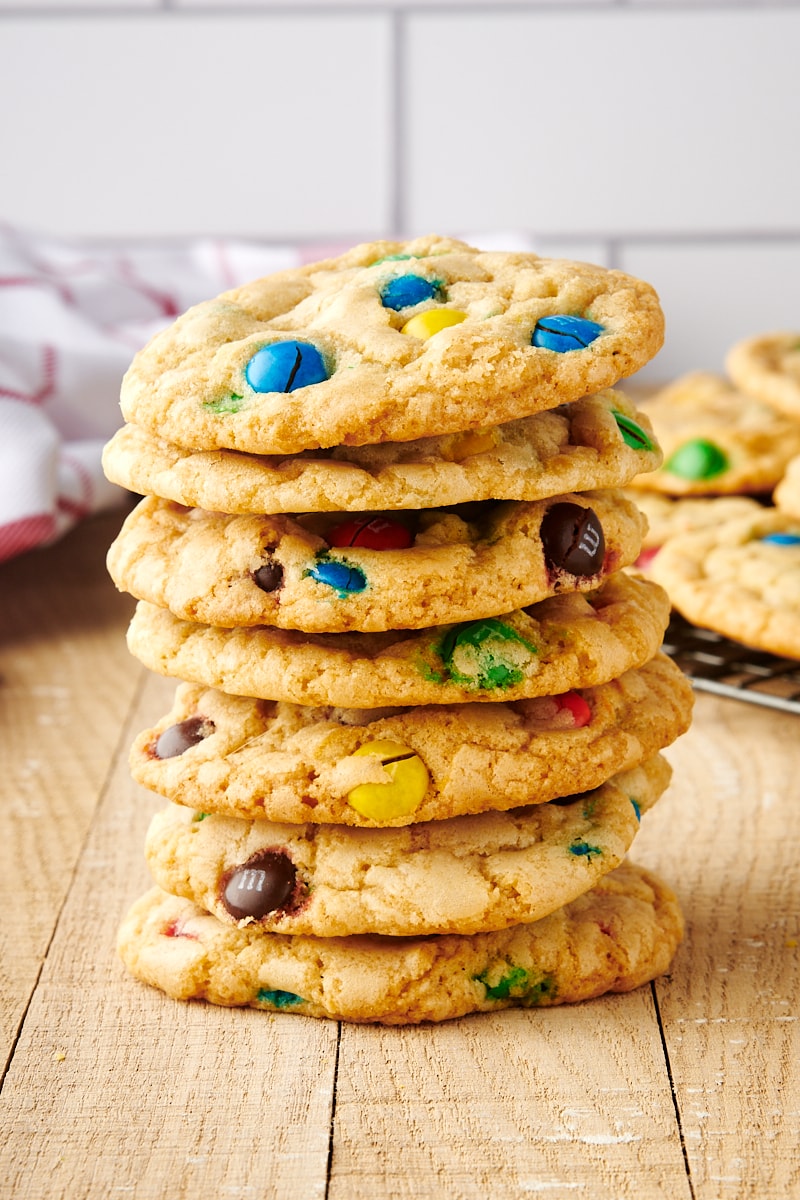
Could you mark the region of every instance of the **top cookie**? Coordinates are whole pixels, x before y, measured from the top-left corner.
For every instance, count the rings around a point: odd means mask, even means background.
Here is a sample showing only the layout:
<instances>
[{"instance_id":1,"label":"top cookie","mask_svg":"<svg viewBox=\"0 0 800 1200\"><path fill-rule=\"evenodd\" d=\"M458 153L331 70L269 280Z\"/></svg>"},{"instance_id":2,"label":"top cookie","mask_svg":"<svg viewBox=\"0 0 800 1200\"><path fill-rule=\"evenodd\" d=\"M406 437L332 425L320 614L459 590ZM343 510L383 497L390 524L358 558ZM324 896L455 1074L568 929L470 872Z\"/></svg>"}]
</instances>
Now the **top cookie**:
<instances>
[{"instance_id":1,"label":"top cookie","mask_svg":"<svg viewBox=\"0 0 800 1200\"><path fill-rule=\"evenodd\" d=\"M657 352L663 339L663 315L652 287L619 271L521 253L481 252L459 241L427 236L407 243L382 241L360 245L340 257L274 274L194 307L137 354L122 384L122 409L126 419L182 447L200 450L228 448L263 454L294 453L313 448L408 440L506 422L599 391L640 368Z\"/></svg>"},{"instance_id":2,"label":"top cookie","mask_svg":"<svg viewBox=\"0 0 800 1200\"><path fill-rule=\"evenodd\" d=\"M779 410L795 417L800 416L800 331L763 334L744 340L731 348L726 359L726 367L731 377L739 387Z\"/></svg>"},{"instance_id":3,"label":"top cookie","mask_svg":"<svg viewBox=\"0 0 800 1200\"><path fill-rule=\"evenodd\" d=\"M631 487L677 496L724 495L770 491L781 478L790 459L800 452L800 425L760 400L739 391L723 378L712 373L697 370L677 379L643 405L663 448L664 462L660 469L635 477Z\"/></svg>"}]
</instances>

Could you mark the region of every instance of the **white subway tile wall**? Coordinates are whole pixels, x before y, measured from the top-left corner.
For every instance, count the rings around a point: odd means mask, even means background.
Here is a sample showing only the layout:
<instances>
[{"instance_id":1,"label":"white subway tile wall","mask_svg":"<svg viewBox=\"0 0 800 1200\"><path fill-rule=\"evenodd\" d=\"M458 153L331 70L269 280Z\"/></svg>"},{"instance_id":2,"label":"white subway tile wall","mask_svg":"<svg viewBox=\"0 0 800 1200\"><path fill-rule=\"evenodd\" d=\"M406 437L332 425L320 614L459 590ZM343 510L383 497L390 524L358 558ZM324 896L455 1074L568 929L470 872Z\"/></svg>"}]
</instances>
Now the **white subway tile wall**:
<instances>
[{"instance_id":1,"label":"white subway tile wall","mask_svg":"<svg viewBox=\"0 0 800 1200\"><path fill-rule=\"evenodd\" d=\"M662 296L668 323L666 348L642 375L655 381L697 367L720 370L727 346L748 333L800 326L800 89L797 66L800 2L722 0L281 0L0 0L0 151L3 180L0 220L50 234L91 238L215 235L334 245L377 236L441 231L493 246L531 245L540 252L615 265L651 280Z\"/></svg>"}]
</instances>

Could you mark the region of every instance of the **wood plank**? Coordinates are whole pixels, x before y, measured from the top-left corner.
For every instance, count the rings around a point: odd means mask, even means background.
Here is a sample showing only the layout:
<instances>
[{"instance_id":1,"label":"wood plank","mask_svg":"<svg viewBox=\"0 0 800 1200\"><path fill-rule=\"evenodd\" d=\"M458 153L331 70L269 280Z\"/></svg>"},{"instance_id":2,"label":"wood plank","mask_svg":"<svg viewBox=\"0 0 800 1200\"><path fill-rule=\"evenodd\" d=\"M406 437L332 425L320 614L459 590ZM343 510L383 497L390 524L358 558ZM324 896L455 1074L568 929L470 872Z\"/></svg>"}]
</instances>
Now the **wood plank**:
<instances>
[{"instance_id":1,"label":"wood plank","mask_svg":"<svg viewBox=\"0 0 800 1200\"><path fill-rule=\"evenodd\" d=\"M669 751L676 772L671 791L646 822L636 846L637 857L675 882L688 918L687 937L668 979L656 986L696 1200L782 1199L800 1195L800 1010L800 900L798 796L800 773L800 725L798 718L742 702L699 695L693 728Z\"/></svg>"},{"instance_id":2,"label":"wood plank","mask_svg":"<svg viewBox=\"0 0 800 1200\"><path fill-rule=\"evenodd\" d=\"M130 781L125 755L116 766L85 849L29 1011L0 1097L0 1125L4 1130L0 1178L16 1200L100 1198L121 1194L140 1200L176 1200L187 1195L218 1196L324 1197L337 1049L338 1025L297 1016L285 1020L262 1013L175 1002L129 978L114 952L116 930L125 909L150 884L143 858L144 835L150 817L164 802ZM126 742L166 710L176 683L151 676L125 733Z\"/></svg>"},{"instance_id":3,"label":"wood plank","mask_svg":"<svg viewBox=\"0 0 800 1200\"><path fill-rule=\"evenodd\" d=\"M690 1197L677 1124L649 987L623 997L604 998L584 1005L525 1012L517 1010L464 1019L437 1027L394 1030L342 1028L329 1200L358 1200L375 1197L483 1200L487 1195L509 1198L531 1194L611 1200L663 1196Z\"/></svg>"},{"instance_id":4,"label":"wood plank","mask_svg":"<svg viewBox=\"0 0 800 1200\"><path fill-rule=\"evenodd\" d=\"M121 727L145 671L126 652L124 630L133 607L130 598L117 593L106 572L103 558L125 514L117 512L88 521L52 547L29 553L0 566L0 812L0 962L0 1058L5 1062L37 977L104 781L117 749Z\"/></svg>"}]
</instances>

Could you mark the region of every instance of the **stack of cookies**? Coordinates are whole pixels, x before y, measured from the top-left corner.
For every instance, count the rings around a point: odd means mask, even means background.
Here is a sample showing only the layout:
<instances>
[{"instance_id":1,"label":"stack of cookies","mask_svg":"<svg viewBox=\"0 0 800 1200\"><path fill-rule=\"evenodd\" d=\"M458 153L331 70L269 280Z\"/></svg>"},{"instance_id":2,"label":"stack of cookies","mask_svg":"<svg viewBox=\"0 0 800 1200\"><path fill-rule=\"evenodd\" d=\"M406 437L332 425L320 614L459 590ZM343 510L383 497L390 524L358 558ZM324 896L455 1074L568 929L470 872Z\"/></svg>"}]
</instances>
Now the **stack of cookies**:
<instances>
[{"instance_id":1,"label":"stack of cookies","mask_svg":"<svg viewBox=\"0 0 800 1200\"><path fill-rule=\"evenodd\" d=\"M138 354L122 386L126 424L105 451L108 477L143 496L109 552L109 568L117 585L140 598L128 637L131 650L149 668L180 679L172 710L136 740L131 757L133 777L171 802L151 823L145 853L157 886L135 904L120 930L119 949L132 974L176 997L359 1021L411 1023L518 1005L547 1005L631 989L666 970L682 934L681 912L669 887L624 859L643 813L669 783L669 766L660 754L689 724L692 692L679 670L659 651L669 607L661 588L624 571L639 555L646 522L620 489L662 460L650 424L612 384L643 365L660 347L664 322L652 288L619 272L527 254L483 253L456 241L432 237L405 243L373 242L330 260L271 276L191 310Z\"/></svg>"}]
</instances>

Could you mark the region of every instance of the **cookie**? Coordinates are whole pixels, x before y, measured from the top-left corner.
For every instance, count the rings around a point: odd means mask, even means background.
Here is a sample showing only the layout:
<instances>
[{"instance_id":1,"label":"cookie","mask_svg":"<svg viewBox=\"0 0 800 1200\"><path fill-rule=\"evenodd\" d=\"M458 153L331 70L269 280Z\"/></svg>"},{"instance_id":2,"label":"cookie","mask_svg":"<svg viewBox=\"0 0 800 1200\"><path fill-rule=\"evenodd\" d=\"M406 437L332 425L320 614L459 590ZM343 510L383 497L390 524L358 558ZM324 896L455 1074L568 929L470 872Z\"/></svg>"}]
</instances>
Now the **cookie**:
<instances>
[{"instance_id":1,"label":"cookie","mask_svg":"<svg viewBox=\"0 0 800 1200\"><path fill-rule=\"evenodd\" d=\"M722 377L706 372L694 372L675 381L643 405L663 449L664 461L658 470L634 478L631 487L677 496L769 492L781 478L789 460L800 452L800 424L781 414L764 402L738 391Z\"/></svg>"},{"instance_id":2,"label":"cookie","mask_svg":"<svg viewBox=\"0 0 800 1200\"><path fill-rule=\"evenodd\" d=\"M539 919L579 896L622 861L634 838L641 814L653 805L669 783L670 768L661 755L587 793L536 806L428 822L397 829L355 829L334 825L294 825L200 813L173 804L153 818L146 839L146 859L154 880L164 891L191 900L227 924L256 925L267 931L328 937L371 932L396 936L485 932Z\"/></svg>"},{"instance_id":3,"label":"cookie","mask_svg":"<svg viewBox=\"0 0 800 1200\"><path fill-rule=\"evenodd\" d=\"M607 683L525 701L396 709L342 710L262 702L186 685L178 686L172 712L138 737L130 753L134 779L164 796L198 811L284 822L387 827L541 803L597 787L617 771L629 769L673 742L688 726L692 704L691 686L677 667L663 654Z\"/></svg>"},{"instance_id":4,"label":"cookie","mask_svg":"<svg viewBox=\"0 0 800 1200\"><path fill-rule=\"evenodd\" d=\"M119 931L118 950L128 970L136 977L178 999L201 999L217 1004L391 1025L436 1021L511 1007L542 1007L590 999L607 992L628 992L666 971L682 938L683 922L677 898L654 874L627 862L605 876L590 891L540 921L490 933L470 935L449 934L410 938L364 935L328 939L267 933L251 925L244 928L225 924L187 900L176 898L155 887L132 906Z\"/></svg>"},{"instance_id":5,"label":"cookie","mask_svg":"<svg viewBox=\"0 0 800 1200\"><path fill-rule=\"evenodd\" d=\"M274 274L194 307L137 354L123 381L121 400L124 418L177 445L195 450L234 449L257 454L291 454L314 448L416 439L504 423L599 391L637 370L657 352L663 340L663 315L652 287L619 271L521 253L480 251L452 239L427 237L408 242L377 242L360 245L340 257Z\"/></svg>"},{"instance_id":6,"label":"cookie","mask_svg":"<svg viewBox=\"0 0 800 1200\"><path fill-rule=\"evenodd\" d=\"M153 497L145 498L129 516L108 554L108 570L118 587L190 621L226 627L267 625L309 632L328 632L405 630L473 620L529 606L561 591L594 591L608 575L636 560L646 525L637 507L616 491L563 495L537 502L483 502L459 508L392 513L311 514L299 517L222 514L190 509Z\"/></svg>"},{"instance_id":7,"label":"cookie","mask_svg":"<svg viewBox=\"0 0 800 1200\"><path fill-rule=\"evenodd\" d=\"M775 509L761 509L756 515L669 540L652 564L652 574L668 591L673 604L687 620L752 647L795 658L800 657L800 520Z\"/></svg>"},{"instance_id":8,"label":"cookie","mask_svg":"<svg viewBox=\"0 0 800 1200\"><path fill-rule=\"evenodd\" d=\"M783 478L776 488L773 497L774 503L781 511L800 519L800 455L789 462Z\"/></svg>"},{"instance_id":9,"label":"cookie","mask_svg":"<svg viewBox=\"0 0 800 1200\"><path fill-rule=\"evenodd\" d=\"M759 335L742 341L733 346L726 357L726 369L737 386L781 412L795 418L800 417L800 331L782 331Z\"/></svg>"},{"instance_id":10,"label":"cookie","mask_svg":"<svg viewBox=\"0 0 800 1200\"><path fill-rule=\"evenodd\" d=\"M123 425L104 450L103 463L107 478L135 493L160 496L188 506L233 514L418 509L485 500L537 500L572 491L619 487L638 474L658 468L663 458L648 420L623 393L608 391L501 425L407 442L388 442L358 447L343 446L281 458L250 455L228 450L188 451L133 425Z\"/></svg>"},{"instance_id":11,"label":"cookie","mask_svg":"<svg viewBox=\"0 0 800 1200\"><path fill-rule=\"evenodd\" d=\"M720 524L743 517L752 516L764 510L757 501L747 496L727 496L674 498L657 492L631 491L628 496L635 501L646 519L648 527L643 540L642 550L635 564L635 571L648 574L653 560L660 549L671 537Z\"/></svg>"},{"instance_id":12,"label":"cookie","mask_svg":"<svg viewBox=\"0 0 800 1200\"><path fill-rule=\"evenodd\" d=\"M509 700L552 694L613 676L629 666L632 650L639 662L656 651L668 618L668 601L659 588L627 578L619 571L594 593L565 593L501 617L422 630L375 633L309 634L263 626L229 629L182 621L163 609L141 600L128 630L130 651L151 670L242 696L351 708Z\"/></svg>"}]
</instances>

